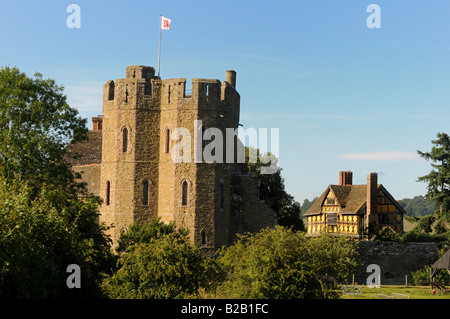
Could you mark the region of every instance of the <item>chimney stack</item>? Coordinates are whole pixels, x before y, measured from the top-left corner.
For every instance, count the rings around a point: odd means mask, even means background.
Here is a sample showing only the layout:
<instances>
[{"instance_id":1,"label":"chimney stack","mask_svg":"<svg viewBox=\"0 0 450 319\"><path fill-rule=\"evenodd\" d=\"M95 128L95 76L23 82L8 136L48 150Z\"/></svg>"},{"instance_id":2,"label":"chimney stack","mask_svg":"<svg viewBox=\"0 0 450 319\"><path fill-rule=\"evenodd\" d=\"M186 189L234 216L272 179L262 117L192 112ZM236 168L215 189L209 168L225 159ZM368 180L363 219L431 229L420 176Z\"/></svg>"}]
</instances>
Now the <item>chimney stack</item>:
<instances>
[{"instance_id":1,"label":"chimney stack","mask_svg":"<svg viewBox=\"0 0 450 319\"><path fill-rule=\"evenodd\" d=\"M103 116L101 115L100 115L96 117L92 117L93 129L94 131L101 130L102 130L102 120Z\"/></svg>"},{"instance_id":2,"label":"chimney stack","mask_svg":"<svg viewBox=\"0 0 450 319\"><path fill-rule=\"evenodd\" d=\"M376 224L376 206L378 182L377 179L377 173L369 173L367 176L367 199L366 203L367 223L367 227L372 224Z\"/></svg>"},{"instance_id":3,"label":"chimney stack","mask_svg":"<svg viewBox=\"0 0 450 319\"><path fill-rule=\"evenodd\" d=\"M352 185L352 172L350 171L340 171L339 174L339 185L344 186Z\"/></svg>"}]
</instances>

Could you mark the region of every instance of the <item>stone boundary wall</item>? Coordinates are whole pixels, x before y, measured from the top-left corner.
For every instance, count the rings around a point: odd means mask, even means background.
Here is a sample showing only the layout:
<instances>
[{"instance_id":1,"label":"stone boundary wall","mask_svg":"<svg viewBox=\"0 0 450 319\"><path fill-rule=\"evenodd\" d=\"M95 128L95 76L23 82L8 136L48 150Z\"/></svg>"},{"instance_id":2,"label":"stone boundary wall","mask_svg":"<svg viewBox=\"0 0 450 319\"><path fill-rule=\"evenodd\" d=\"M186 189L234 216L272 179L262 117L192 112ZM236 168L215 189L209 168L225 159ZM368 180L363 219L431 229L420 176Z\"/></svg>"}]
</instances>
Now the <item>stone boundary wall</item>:
<instances>
[{"instance_id":1,"label":"stone boundary wall","mask_svg":"<svg viewBox=\"0 0 450 319\"><path fill-rule=\"evenodd\" d=\"M405 276L408 275L408 283L411 278L411 273L424 267L424 266L433 264L438 258L438 248L436 242L405 242L407 243L391 242L361 241L359 244L359 251L361 255L361 259L364 263L360 270L355 275L355 281L359 284L366 284L367 278L372 272L367 273L367 266L371 264L377 264L381 270L381 285L403 285L407 282Z\"/></svg>"}]
</instances>

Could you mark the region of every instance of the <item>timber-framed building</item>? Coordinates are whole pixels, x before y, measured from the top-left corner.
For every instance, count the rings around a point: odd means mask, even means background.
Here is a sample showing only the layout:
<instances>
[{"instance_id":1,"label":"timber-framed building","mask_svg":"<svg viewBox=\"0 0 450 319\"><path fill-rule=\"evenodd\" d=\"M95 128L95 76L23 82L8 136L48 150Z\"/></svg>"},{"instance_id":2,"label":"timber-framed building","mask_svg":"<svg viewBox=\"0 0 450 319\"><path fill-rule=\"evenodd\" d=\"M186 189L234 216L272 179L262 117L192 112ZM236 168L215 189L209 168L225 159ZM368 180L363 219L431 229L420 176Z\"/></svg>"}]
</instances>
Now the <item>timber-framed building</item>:
<instances>
[{"instance_id":1,"label":"timber-framed building","mask_svg":"<svg viewBox=\"0 0 450 319\"><path fill-rule=\"evenodd\" d=\"M369 173L367 176L367 184L359 185L353 185L352 180L352 172L348 171L341 171L339 174L339 185L329 185L321 195L308 210L304 215L307 220L307 236L313 236L318 235L323 232L349 236L358 239L363 239L380 231L388 227L395 233L403 233L403 215L406 213L402 206L397 202L384 186L377 182L378 177L376 173Z\"/></svg>"}]
</instances>

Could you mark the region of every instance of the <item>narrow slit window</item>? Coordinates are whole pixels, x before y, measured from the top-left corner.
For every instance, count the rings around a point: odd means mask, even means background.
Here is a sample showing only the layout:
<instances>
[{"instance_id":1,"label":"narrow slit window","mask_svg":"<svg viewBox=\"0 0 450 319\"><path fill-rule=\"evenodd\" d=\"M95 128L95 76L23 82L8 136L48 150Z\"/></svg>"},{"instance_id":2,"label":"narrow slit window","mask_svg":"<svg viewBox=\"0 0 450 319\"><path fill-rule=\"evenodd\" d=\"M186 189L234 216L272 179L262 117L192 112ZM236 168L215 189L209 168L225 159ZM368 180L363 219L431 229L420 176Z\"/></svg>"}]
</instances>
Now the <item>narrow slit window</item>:
<instances>
[{"instance_id":1,"label":"narrow slit window","mask_svg":"<svg viewBox=\"0 0 450 319\"><path fill-rule=\"evenodd\" d=\"M109 206L110 204L110 181L107 181L106 184L106 205Z\"/></svg>"},{"instance_id":2,"label":"narrow slit window","mask_svg":"<svg viewBox=\"0 0 450 319\"><path fill-rule=\"evenodd\" d=\"M149 183L146 179L143 183L143 205L148 205L149 203Z\"/></svg>"},{"instance_id":3,"label":"narrow slit window","mask_svg":"<svg viewBox=\"0 0 450 319\"><path fill-rule=\"evenodd\" d=\"M167 128L165 134L165 153L169 153L170 149L170 130L171 129Z\"/></svg>"},{"instance_id":4,"label":"narrow slit window","mask_svg":"<svg viewBox=\"0 0 450 319\"><path fill-rule=\"evenodd\" d=\"M184 181L182 184L182 206L186 206L188 202L188 185L187 181Z\"/></svg>"},{"instance_id":5,"label":"narrow slit window","mask_svg":"<svg viewBox=\"0 0 450 319\"><path fill-rule=\"evenodd\" d=\"M108 100L114 100L114 91L115 85L113 81L112 80L109 84L109 89Z\"/></svg>"},{"instance_id":6,"label":"narrow slit window","mask_svg":"<svg viewBox=\"0 0 450 319\"><path fill-rule=\"evenodd\" d=\"M125 154L128 150L128 132L127 128L124 128L123 131L123 151Z\"/></svg>"},{"instance_id":7,"label":"narrow slit window","mask_svg":"<svg viewBox=\"0 0 450 319\"><path fill-rule=\"evenodd\" d=\"M202 245L206 245L206 232L207 231L203 230L201 232L201 243Z\"/></svg>"}]
</instances>

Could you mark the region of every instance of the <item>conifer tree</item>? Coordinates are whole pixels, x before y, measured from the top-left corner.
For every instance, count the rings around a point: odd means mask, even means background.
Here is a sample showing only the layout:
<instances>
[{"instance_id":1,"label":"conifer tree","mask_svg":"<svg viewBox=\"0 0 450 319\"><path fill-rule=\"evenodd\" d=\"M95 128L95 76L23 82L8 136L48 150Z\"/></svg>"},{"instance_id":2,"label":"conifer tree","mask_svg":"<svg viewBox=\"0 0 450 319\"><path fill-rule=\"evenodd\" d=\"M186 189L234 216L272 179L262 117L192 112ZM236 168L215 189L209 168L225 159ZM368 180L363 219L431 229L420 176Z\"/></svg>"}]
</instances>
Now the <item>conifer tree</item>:
<instances>
[{"instance_id":1,"label":"conifer tree","mask_svg":"<svg viewBox=\"0 0 450 319\"><path fill-rule=\"evenodd\" d=\"M431 161L432 171L428 174L418 178L418 182L428 182L426 198L436 203L436 206L440 208L437 212L438 219L439 218L450 222L450 141L450 137L445 133L437 133L437 139L432 141L433 146L430 152L424 152L418 151L419 155L428 161Z\"/></svg>"}]
</instances>

